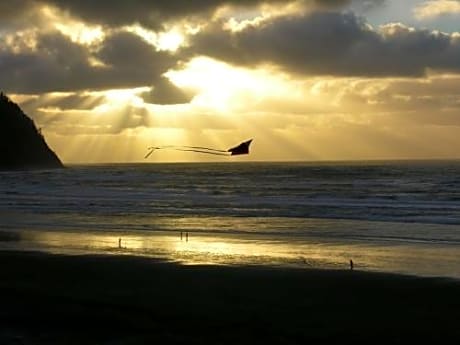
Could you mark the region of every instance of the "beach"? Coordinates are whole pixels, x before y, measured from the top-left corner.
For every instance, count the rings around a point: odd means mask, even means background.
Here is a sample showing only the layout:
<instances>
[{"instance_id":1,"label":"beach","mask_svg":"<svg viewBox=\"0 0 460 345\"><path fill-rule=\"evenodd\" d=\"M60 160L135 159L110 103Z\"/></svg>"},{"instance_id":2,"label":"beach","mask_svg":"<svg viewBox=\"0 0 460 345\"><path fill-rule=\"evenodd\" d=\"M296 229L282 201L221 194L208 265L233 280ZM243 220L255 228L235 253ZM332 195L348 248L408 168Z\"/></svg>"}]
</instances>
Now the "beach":
<instances>
[{"instance_id":1,"label":"beach","mask_svg":"<svg viewBox=\"0 0 460 345\"><path fill-rule=\"evenodd\" d=\"M460 336L458 321L460 313L460 284L458 280L443 278L431 278L345 270L322 270L261 266L185 265L148 258L111 255L60 255L31 252L1 251L0 258L2 308L0 310L0 344L145 344L150 343L173 344L304 344L308 343L347 344L367 343L380 344L395 344L421 341L440 344L458 343Z\"/></svg>"},{"instance_id":2,"label":"beach","mask_svg":"<svg viewBox=\"0 0 460 345\"><path fill-rule=\"evenodd\" d=\"M362 162L310 163L306 162L264 163L111 164L103 165L77 165L58 170L19 171L14 174L0 171L0 250L21 251L37 251L58 254L105 255L109 254L141 256L191 264L261 265L296 266L320 269L346 269L351 258L359 270L433 277L460 278L460 180L460 163L456 161L429 162Z\"/></svg>"},{"instance_id":3,"label":"beach","mask_svg":"<svg viewBox=\"0 0 460 345\"><path fill-rule=\"evenodd\" d=\"M417 343L460 344L459 318L460 314L460 190L458 162L382 162L363 163L131 164L92 165L74 166L61 170L0 173L0 231L0 344L309 344L398 344ZM350 259L355 265L350 271Z\"/></svg>"}]
</instances>

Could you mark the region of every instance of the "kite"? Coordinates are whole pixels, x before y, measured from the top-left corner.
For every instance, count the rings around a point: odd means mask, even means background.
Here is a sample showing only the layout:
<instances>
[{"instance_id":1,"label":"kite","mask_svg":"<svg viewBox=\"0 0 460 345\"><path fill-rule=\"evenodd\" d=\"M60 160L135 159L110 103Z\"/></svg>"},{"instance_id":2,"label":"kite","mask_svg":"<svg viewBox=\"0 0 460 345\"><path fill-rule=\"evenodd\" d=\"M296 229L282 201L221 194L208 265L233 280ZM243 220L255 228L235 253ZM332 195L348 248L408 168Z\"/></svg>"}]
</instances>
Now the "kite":
<instances>
[{"instance_id":1,"label":"kite","mask_svg":"<svg viewBox=\"0 0 460 345\"><path fill-rule=\"evenodd\" d=\"M227 150L222 150L205 147L197 146L176 146L172 145L151 147L148 148L149 152L145 155L145 159L149 157L155 150L165 149L169 149L179 151L190 152L194 152L206 154L225 156L231 156L238 155L249 154L249 147L253 139L243 142L238 145Z\"/></svg>"}]
</instances>

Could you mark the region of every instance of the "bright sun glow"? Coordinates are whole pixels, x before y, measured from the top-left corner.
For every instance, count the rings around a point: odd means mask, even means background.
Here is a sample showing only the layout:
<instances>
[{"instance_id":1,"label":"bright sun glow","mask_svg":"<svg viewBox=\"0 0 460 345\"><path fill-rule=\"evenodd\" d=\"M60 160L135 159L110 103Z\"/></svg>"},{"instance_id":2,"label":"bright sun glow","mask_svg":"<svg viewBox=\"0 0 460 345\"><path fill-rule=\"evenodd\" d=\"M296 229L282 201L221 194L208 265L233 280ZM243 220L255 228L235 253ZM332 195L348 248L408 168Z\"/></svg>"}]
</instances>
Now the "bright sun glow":
<instances>
[{"instance_id":1,"label":"bright sun glow","mask_svg":"<svg viewBox=\"0 0 460 345\"><path fill-rule=\"evenodd\" d=\"M249 97L254 101L273 94L280 95L292 95L293 90L284 76L274 74L267 70L252 70L234 67L228 64L217 61L209 58L200 57L192 60L187 64L185 69L176 71L170 71L166 75L173 83L180 87L198 90L198 95L193 99L193 104L203 107L215 109L220 112L225 112L236 108Z\"/></svg>"},{"instance_id":2,"label":"bright sun glow","mask_svg":"<svg viewBox=\"0 0 460 345\"><path fill-rule=\"evenodd\" d=\"M139 87L141 88L125 89L119 89L109 90L101 92L105 97L109 104L130 104L139 106L143 104L142 98L138 96L140 93L149 91L150 87Z\"/></svg>"},{"instance_id":3,"label":"bright sun glow","mask_svg":"<svg viewBox=\"0 0 460 345\"><path fill-rule=\"evenodd\" d=\"M175 28L165 32L157 33L150 30L144 28L138 25L131 25L133 26L124 27L126 31L134 33L144 39L145 41L154 46L159 50L176 51L180 46L184 44L185 40L184 36L179 29Z\"/></svg>"},{"instance_id":4,"label":"bright sun glow","mask_svg":"<svg viewBox=\"0 0 460 345\"><path fill-rule=\"evenodd\" d=\"M168 32L162 33L158 36L158 40L157 45L160 50L164 50L175 51L184 43L184 37L180 32L176 31L173 30Z\"/></svg>"}]
</instances>

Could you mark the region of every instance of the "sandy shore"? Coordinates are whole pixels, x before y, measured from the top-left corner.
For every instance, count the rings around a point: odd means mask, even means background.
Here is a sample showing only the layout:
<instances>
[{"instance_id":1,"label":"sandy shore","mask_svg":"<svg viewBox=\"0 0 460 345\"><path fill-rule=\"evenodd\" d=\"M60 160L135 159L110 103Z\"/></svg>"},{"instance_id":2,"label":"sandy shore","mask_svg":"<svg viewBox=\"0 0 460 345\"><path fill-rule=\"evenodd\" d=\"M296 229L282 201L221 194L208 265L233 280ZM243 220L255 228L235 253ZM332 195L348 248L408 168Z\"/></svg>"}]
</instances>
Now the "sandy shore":
<instances>
[{"instance_id":1,"label":"sandy shore","mask_svg":"<svg viewBox=\"0 0 460 345\"><path fill-rule=\"evenodd\" d=\"M313 270L258 267L186 266L141 258L122 256L67 256L36 253L0 252L1 295L0 322L0 344L295 344L317 343L338 344L393 344L424 341L430 343L443 344L460 343L460 282L446 279L424 278L352 271Z\"/></svg>"}]
</instances>

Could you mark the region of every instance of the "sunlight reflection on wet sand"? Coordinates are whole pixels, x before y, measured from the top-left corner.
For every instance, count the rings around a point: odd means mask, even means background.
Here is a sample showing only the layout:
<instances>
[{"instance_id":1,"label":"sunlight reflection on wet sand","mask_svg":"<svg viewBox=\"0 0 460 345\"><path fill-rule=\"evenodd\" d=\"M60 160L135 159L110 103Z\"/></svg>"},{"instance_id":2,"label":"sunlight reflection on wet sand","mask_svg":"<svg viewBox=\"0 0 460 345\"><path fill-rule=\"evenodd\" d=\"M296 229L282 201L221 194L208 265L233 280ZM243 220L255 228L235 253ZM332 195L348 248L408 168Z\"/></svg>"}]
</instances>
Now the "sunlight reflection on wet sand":
<instances>
[{"instance_id":1,"label":"sunlight reflection on wet sand","mask_svg":"<svg viewBox=\"0 0 460 345\"><path fill-rule=\"evenodd\" d=\"M278 240L269 239L261 235L216 235L188 232L178 232L123 233L118 232L90 233L43 231L25 231L21 233L19 241L0 242L0 248L14 250L36 250L60 254L92 254L135 255L165 259L185 264L202 264L249 265L254 264L288 266L311 268L349 269L349 260L353 259L356 269L427 275L441 275L460 278L459 261L460 250L455 246L425 245L427 246L400 244L376 245L351 241L342 243L318 241L313 238L297 240L282 238ZM439 250L443 251L443 262L440 266Z\"/></svg>"}]
</instances>

